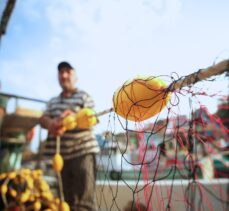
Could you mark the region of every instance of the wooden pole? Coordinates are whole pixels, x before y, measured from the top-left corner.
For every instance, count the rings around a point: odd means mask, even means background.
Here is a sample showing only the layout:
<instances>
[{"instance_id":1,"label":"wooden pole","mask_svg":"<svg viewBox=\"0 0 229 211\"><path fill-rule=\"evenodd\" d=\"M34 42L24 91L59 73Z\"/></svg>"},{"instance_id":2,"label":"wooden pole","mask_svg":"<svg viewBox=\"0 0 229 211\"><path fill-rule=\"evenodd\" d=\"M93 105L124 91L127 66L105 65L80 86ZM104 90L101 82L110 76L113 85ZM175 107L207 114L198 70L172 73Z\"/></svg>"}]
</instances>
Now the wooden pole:
<instances>
[{"instance_id":1,"label":"wooden pole","mask_svg":"<svg viewBox=\"0 0 229 211\"><path fill-rule=\"evenodd\" d=\"M222 61L215 65L209 67L205 69L202 69L196 72L189 75L183 77L174 82L168 87L170 92L174 91L198 82L206 79L223 73L227 71L228 73L229 69L229 59Z\"/></svg>"}]
</instances>

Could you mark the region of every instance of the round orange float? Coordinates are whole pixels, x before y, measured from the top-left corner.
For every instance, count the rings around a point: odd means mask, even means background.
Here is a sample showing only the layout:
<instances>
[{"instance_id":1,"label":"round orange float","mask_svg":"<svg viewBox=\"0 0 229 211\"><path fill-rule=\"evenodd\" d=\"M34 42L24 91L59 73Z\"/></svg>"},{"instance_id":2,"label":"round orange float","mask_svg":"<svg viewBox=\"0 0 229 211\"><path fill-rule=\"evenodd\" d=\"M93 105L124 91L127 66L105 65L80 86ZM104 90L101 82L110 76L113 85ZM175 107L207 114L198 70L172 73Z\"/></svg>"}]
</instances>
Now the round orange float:
<instances>
[{"instance_id":1,"label":"round orange float","mask_svg":"<svg viewBox=\"0 0 229 211\"><path fill-rule=\"evenodd\" d=\"M159 78L155 77L138 77L126 83L116 91L113 97L113 108L116 113L126 119L137 122L143 121L150 118L158 113L165 107L168 102L170 98L171 94L166 91L167 86L165 82Z\"/></svg>"}]
</instances>

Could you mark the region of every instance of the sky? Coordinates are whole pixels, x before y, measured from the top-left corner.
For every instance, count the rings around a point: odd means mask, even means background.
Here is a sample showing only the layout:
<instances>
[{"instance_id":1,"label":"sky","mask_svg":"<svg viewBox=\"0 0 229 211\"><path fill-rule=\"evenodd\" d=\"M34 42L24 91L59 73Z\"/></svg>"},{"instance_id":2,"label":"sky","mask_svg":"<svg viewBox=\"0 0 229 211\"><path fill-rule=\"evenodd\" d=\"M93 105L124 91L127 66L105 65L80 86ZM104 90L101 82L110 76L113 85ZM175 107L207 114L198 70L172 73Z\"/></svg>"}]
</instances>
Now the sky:
<instances>
[{"instance_id":1,"label":"sky","mask_svg":"<svg viewBox=\"0 0 229 211\"><path fill-rule=\"evenodd\" d=\"M0 71L1 91L14 94L46 100L58 94L60 90L57 80L57 64L64 60L70 62L76 70L78 78L77 86L86 91L93 97L98 112L112 107L112 98L115 91L126 81L140 75L147 76L170 75L175 71L180 77L207 67L229 57L229 30L228 25L229 15L228 11L229 5L229 0L120 0L18 0L8 25L6 35L2 37L0 48ZM208 85L213 93L229 89L224 78L217 83ZM100 118L100 124L96 126L95 131L100 132L107 130L108 119L107 115ZM204 98L203 102L214 112L216 108L216 103ZM180 109L186 109L185 103ZM39 108L44 109L42 104Z\"/></svg>"}]
</instances>

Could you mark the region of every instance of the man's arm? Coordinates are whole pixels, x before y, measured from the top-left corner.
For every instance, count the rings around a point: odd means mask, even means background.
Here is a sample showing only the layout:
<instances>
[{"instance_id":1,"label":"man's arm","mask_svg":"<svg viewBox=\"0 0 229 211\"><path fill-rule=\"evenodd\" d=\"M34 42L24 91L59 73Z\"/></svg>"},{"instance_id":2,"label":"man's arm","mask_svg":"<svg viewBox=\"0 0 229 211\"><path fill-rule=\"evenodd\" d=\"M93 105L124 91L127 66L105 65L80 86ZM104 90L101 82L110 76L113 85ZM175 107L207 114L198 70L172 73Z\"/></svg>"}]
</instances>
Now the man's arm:
<instances>
[{"instance_id":1,"label":"man's arm","mask_svg":"<svg viewBox=\"0 0 229 211\"><path fill-rule=\"evenodd\" d=\"M39 120L39 122L42 128L48 129L49 131L50 126L52 123L52 118L51 118L47 115L42 115Z\"/></svg>"},{"instance_id":2,"label":"man's arm","mask_svg":"<svg viewBox=\"0 0 229 211\"><path fill-rule=\"evenodd\" d=\"M65 130L65 128L63 126L63 122L64 118L68 116L69 115L74 115L76 114L72 111L70 110L66 110L59 116L61 117L52 118L48 115L46 114L42 115L39 121L41 126L42 127L48 130L49 132L50 133L55 136L60 136L64 134Z\"/></svg>"},{"instance_id":3,"label":"man's arm","mask_svg":"<svg viewBox=\"0 0 229 211\"><path fill-rule=\"evenodd\" d=\"M63 135L64 132L63 127L63 122L62 118L51 118L50 116L43 114L45 115L42 115L39 121L41 126L42 127L48 130L52 135L57 136Z\"/></svg>"}]
</instances>

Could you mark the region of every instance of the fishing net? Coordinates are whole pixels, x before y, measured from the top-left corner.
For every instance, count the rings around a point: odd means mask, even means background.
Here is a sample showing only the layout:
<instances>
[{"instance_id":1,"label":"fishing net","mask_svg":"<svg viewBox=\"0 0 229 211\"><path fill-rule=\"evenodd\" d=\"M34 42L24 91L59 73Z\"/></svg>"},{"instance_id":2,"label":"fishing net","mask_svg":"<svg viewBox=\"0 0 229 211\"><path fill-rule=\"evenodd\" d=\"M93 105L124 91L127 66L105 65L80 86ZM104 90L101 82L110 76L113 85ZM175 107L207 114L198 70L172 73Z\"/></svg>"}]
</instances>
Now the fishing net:
<instances>
[{"instance_id":1,"label":"fishing net","mask_svg":"<svg viewBox=\"0 0 229 211\"><path fill-rule=\"evenodd\" d=\"M228 210L229 205L228 192L229 188L228 177L228 102L228 62L221 72L212 77L203 74L202 70L188 76L180 77L174 73L168 76L148 77L138 78L130 82L126 82L114 95L114 108L110 110L117 111L109 113L108 129L100 139L102 152L98 160L97 202L100 210L213 210L217 209ZM207 109L213 101L217 101L218 109L212 112ZM162 80L170 85L150 86L149 81L157 81L160 85ZM153 117L149 118L148 111L153 107L152 113ZM221 84L217 88L213 90L213 83ZM155 93L150 97L148 91ZM121 130L117 130L117 126L121 126ZM139 92L142 86L146 87ZM222 84L227 84L224 88Z\"/></svg>"},{"instance_id":2,"label":"fishing net","mask_svg":"<svg viewBox=\"0 0 229 211\"><path fill-rule=\"evenodd\" d=\"M101 147L101 152L98 156L96 198L99 210L122 210L126 211L133 210L219 210L228 210L229 206L228 191L229 191L228 172L229 159L228 154L228 79L229 61L225 60L204 70L200 70L187 76L180 77L176 74L145 77L139 77L125 83L114 93L113 100L114 107L96 114L83 110L82 117L87 113L92 119L108 113L108 120L107 131L97 137ZM42 176L41 171L23 169L0 175L0 205L3 209L20 208L20 210L66 210L70 209L64 198L61 172L64 164L60 152L61 137L57 136L56 141L56 153L52 161L52 167L56 174L57 179L52 191ZM73 118L67 117L66 122L66 130L74 128L79 115ZM213 102L217 102L218 106L213 113L210 109ZM97 122L89 122L92 127Z\"/></svg>"}]
</instances>

